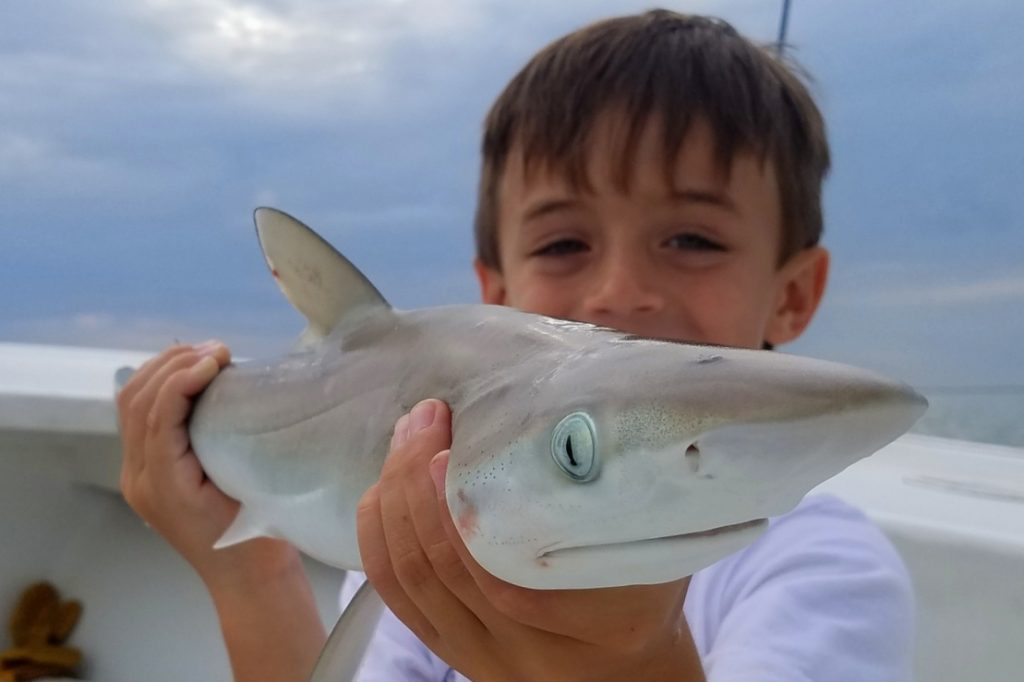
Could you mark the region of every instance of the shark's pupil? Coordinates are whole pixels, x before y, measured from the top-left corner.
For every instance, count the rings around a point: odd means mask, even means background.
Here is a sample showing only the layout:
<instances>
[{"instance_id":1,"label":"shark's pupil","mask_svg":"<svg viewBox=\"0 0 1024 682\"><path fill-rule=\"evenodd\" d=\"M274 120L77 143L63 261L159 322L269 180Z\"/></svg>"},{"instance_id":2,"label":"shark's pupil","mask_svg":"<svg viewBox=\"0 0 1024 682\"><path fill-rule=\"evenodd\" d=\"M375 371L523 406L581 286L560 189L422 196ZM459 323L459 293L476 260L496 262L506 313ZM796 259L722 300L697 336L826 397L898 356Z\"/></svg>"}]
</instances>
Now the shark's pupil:
<instances>
[{"instance_id":1,"label":"shark's pupil","mask_svg":"<svg viewBox=\"0 0 1024 682\"><path fill-rule=\"evenodd\" d=\"M578 462L576 460L574 456L572 445L572 438L570 435L566 440L566 450L569 460L570 464L574 467L578 466Z\"/></svg>"}]
</instances>

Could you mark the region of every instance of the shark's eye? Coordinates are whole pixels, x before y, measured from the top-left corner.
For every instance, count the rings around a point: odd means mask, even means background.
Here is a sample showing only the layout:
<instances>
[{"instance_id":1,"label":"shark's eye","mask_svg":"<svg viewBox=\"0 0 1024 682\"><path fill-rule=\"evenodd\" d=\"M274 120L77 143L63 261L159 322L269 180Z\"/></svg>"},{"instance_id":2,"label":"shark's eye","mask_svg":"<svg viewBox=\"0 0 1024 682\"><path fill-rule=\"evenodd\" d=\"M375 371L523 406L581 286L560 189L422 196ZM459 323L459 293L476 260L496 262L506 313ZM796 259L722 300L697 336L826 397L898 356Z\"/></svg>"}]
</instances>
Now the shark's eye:
<instances>
[{"instance_id":1,"label":"shark's eye","mask_svg":"<svg viewBox=\"0 0 1024 682\"><path fill-rule=\"evenodd\" d=\"M596 435L594 423L589 416L580 411L567 416L558 423L554 430L551 443L552 458L562 471L575 481L582 482L593 480L596 476L598 471L596 449Z\"/></svg>"}]
</instances>

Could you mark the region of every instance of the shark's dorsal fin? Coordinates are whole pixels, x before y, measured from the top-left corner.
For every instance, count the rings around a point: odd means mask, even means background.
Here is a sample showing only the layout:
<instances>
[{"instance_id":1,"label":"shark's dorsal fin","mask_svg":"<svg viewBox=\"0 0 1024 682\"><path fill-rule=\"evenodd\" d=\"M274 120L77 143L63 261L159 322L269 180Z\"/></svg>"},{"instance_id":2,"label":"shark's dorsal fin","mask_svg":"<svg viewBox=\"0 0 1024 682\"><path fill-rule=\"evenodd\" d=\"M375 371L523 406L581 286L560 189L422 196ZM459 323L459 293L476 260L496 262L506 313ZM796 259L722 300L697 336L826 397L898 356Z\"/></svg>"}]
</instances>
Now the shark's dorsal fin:
<instances>
[{"instance_id":1,"label":"shark's dorsal fin","mask_svg":"<svg viewBox=\"0 0 1024 682\"><path fill-rule=\"evenodd\" d=\"M309 227L287 214L272 208L261 207L255 210L254 217L257 233L264 256L275 280L293 306L307 318L309 325L300 343L307 344L325 336L345 321L375 310L389 310L390 306L369 280L338 251Z\"/></svg>"}]
</instances>

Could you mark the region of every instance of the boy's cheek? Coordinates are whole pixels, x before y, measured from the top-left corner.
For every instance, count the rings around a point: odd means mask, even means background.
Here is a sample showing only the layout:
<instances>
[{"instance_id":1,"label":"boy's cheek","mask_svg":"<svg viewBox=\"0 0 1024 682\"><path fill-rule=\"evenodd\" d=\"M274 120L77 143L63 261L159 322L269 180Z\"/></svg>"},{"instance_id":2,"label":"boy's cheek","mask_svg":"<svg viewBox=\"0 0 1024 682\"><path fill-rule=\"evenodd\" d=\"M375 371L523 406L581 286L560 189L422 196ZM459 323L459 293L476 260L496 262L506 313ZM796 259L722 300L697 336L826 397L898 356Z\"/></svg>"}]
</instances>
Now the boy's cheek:
<instances>
[{"instance_id":1,"label":"boy's cheek","mask_svg":"<svg viewBox=\"0 0 1024 682\"><path fill-rule=\"evenodd\" d=\"M565 319L579 319L571 303L573 294L567 294L565 290L555 291L540 289L531 289L520 295L515 295L511 290L506 300L506 304L523 311L546 316Z\"/></svg>"}]
</instances>

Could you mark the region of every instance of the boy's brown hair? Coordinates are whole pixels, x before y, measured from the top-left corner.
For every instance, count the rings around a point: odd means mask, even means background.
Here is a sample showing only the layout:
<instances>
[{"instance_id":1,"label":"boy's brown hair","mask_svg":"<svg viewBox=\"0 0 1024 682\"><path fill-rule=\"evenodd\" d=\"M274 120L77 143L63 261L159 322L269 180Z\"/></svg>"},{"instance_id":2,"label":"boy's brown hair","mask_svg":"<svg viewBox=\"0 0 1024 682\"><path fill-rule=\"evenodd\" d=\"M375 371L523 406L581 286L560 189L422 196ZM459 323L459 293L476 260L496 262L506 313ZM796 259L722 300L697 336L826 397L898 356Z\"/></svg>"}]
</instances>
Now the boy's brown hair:
<instances>
[{"instance_id":1,"label":"boy's brown hair","mask_svg":"<svg viewBox=\"0 0 1024 682\"><path fill-rule=\"evenodd\" d=\"M563 37L539 52L513 79L493 105L485 121L482 168L475 225L477 255L484 265L500 270L497 231L500 179L514 145L522 152L527 169L539 163L564 173L574 188L587 188L586 166L588 137L597 119L610 112L623 112L627 132L621 150L621 163L614 176L621 189L628 189L631 163L637 141L646 123L657 117L663 122L666 178L671 184L672 168L690 124L697 118L705 120L714 134L717 160L723 173L728 173L735 154L746 150L774 164L779 184L783 226L779 264L799 250L817 244L822 231L821 186L830 164L823 118L804 84L772 49L755 45L722 20L655 10L646 13L601 21Z\"/></svg>"}]
</instances>

